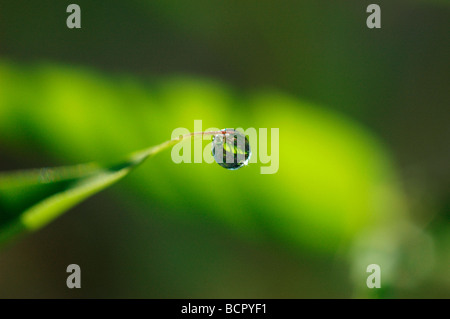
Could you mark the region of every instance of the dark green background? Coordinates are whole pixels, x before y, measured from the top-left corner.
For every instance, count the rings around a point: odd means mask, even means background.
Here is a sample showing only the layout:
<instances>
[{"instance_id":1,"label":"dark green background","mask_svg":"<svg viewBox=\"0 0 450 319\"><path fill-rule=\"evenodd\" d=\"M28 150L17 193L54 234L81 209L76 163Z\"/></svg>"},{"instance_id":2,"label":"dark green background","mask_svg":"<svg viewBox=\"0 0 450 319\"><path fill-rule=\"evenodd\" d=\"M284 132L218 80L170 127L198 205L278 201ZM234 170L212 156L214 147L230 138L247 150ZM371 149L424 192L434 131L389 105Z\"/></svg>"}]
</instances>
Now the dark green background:
<instances>
[{"instance_id":1,"label":"dark green background","mask_svg":"<svg viewBox=\"0 0 450 319\"><path fill-rule=\"evenodd\" d=\"M449 260L449 147L449 53L450 5L448 1L377 1L382 10L382 29L371 30L366 27L366 8L370 1L114 1L75 1L82 9L82 29L70 30L65 26L67 1L29 1L25 3L3 0L0 4L0 62L18 77L12 85L20 94L22 83L29 102L39 98L39 79L34 68L42 64L55 71L69 91L72 76L84 83L106 83L106 93L124 87L128 95L136 87L136 102L145 91L153 98L162 92L168 96L180 87L169 80L175 76L184 75L202 89L215 92L215 85L231 89L233 112L242 112L234 119L231 113L224 118L230 122L210 125L253 127L252 115L267 127L280 127L280 140L285 133L293 140L297 131L283 126L283 107L274 124L271 114L246 101L246 94L276 92L318 105L327 112L352 119L381 142L398 178L409 220L432 239L436 261L431 271L415 285L401 284L386 292L388 297L449 297L448 264ZM41 231L11 244L0 253L0 297L104 297L201 298L218 297L241 298L366 297L352 282L352 261L336 247L320 250L321 244L290 241L271 230L277 211L264 212L265 203L284 200L281 196L256 198L257 191L240 190L244 201L251 196L246 208L258 223L255 235L242 235L253 230L247 225L231 222L231 227L210 216L204 197L194 191L190 192L190 166L186 165L169 176L156 176L183 199L170 206L171 197L146 196L144 182L130 180L87 201ZM40 114L39 101L22 104L18 119L4 118L0 121L17 127L0 135L0 168L4 170L56 165L99 159L94 146L84 149L74 144L73 153L64 153L64 135L47 137L35 133L47 130L31 114ZM145 146L141 141L119 142L113 140L135 125L120 115L128 109L140 109L131 100L116 107L99 127L106 146L107 158ZM157 126L158 138L148 141L149 146L169 139L172 129L182 126L192 129L193 119L201 119L205 111L171 108L156 103L149 106L149 125ZM75 262L82 267L82 289L72 291L65 287L65 267ZM254 184L262 189L271 177L263 179L255 168L251 174L243 172L247 189ZM102 114L87 98L83 114L89 118L88 108L92 106L92 121L102 119ZM409 266L412 274L428 261L419 253ZM168 152L153 163L172 171ZM304 112L299 108L299 113L285 113L294 122ZM285 187L295 189L297 184L285 180ZM213 120L218 106L212 104L210 114ZM293 142L283 148L300 148ZM219 179L206 187L221 185ZM93 104L103 100L96 95ZM123 121L124 127L113 126ZM311 123L320 128L320 121Z\"/></svg>"}]
</instances>

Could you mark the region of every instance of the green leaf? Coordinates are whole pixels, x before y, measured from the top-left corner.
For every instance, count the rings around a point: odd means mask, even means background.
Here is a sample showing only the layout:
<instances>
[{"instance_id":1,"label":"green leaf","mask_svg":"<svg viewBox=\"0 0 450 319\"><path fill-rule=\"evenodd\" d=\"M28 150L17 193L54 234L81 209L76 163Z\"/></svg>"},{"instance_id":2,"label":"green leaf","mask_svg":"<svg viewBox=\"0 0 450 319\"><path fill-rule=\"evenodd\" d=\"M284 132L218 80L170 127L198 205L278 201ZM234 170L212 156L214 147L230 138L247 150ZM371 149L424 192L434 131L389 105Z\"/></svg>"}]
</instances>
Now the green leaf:
<instances>
[{"instance_id":1,"label":"green leaf","mask_svg":"<svg viewBox=\"0 0 450 319\"><path fill-rule=\"evenodd\" d=\"M139 80L130 76L100 74L85 68L45 64L19 65L0 59L0 153L13 161L23 156L23 162L32 165L35 160L68 163L83 163L91 159L107 161L167 138L175 128L185 128L189 131L200 130L194 127L195 120L202 119L202 130L227 127L264 129L279 128L279 169L276 174L260 174L260 169L273 164L260 162L261 154L251 140L252 158L259 160L236 173L210 165L186 164L175 164L167 153L153 159L153 165L145 165L121 183L120 194L148 213L191 219L196 222L204 216L228 230L254 239L270 236L290 246L335 253L366 229L377 225L388 224L405 216L403 197L389 149L365 127L328 108L306 102L292 96L270 90L238 93L222 83L209 80L189 77L162 78L154 81ZM221 205L212 201L224 188L234 205ZM0 218L14 219L18 213L11 214L0 209ZM271 136L267 140L267 155L273 152ZM51 195L57 185L52 183L46 191ZM213 161L209 145L207 155Z\"/></svg>"},{"instance_id":2,"label":"green leaf","mask_svg":"<svg viewBox=\"0 0 450 319\"><path fill-rule=\"evenodd\" d=\"M0 244L23 231L34 231L44 226L77 204L120 180L149 157L181 141L181 139L167 141L159 145L132 154L123 161L115 165L103 166L96 163L91 163L59 168L48 168L0 174L0 224Z\"/></svg>"}]
</instances>

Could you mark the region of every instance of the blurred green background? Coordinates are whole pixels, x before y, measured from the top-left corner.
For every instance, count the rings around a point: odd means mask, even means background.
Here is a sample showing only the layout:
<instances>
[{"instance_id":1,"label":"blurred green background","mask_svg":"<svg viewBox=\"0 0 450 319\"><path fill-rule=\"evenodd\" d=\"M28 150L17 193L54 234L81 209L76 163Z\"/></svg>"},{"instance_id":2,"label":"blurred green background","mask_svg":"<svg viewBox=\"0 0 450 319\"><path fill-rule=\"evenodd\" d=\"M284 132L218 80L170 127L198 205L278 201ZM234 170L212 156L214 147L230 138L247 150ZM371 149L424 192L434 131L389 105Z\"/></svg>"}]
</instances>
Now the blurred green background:
<instances>
[{"instance_id":1,"label":"blurred green background","mask_svg":"<svg viewBox=\"0 0 450 319\"><path fill-rule=\"evenodd\" d=\"M169 151L157 155L116 185L81 204L40 231L8 244L0 252L0 297L175 298L281 298L450 297L450 262L448 110L449 102L450 4L446 1L377 1L382 11L382 29L371 30L366 27L368 1L203 1L75 1L81 8L82 29L66 28L68 1L36 1L24 3L2 0L0 4L0 167L2 171L119 159L129 152L169 140L174 129L183 126L193 131L194 120L203 119L203 127L280 128L280 170L274 175L260 175L261 162L237 171L227 171L214 164L173 164ZM82 288L71 290L66 287L66 266L73 263L82 266ZM380 264L382 289L374 291L366 288L367 264Z\"/></svg>"}]
</instances>

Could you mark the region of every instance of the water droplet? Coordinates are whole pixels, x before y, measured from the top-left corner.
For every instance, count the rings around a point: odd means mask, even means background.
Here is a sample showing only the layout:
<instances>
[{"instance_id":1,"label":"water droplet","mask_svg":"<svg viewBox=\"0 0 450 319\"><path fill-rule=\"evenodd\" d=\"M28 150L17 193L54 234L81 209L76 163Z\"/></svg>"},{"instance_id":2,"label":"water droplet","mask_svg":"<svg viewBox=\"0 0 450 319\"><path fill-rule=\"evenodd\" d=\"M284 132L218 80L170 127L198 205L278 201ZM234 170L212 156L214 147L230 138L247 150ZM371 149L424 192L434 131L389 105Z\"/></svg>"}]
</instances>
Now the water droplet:
<instances>
[{"instance_id":1,"label":"water droplet","mask_svg":"<svg viewBox=\"0 0 450 319\"><path fill-rule=\"evenodd\" d=\"M240 132L236 131L233 129L223 129L221 134L214 135L212 138L212 154L216 162L221 166L227 169L232 170L238 169L248 164L248 162L251 156L251 152L249 142L246 136Z\"/></svg>"}]
</instances>

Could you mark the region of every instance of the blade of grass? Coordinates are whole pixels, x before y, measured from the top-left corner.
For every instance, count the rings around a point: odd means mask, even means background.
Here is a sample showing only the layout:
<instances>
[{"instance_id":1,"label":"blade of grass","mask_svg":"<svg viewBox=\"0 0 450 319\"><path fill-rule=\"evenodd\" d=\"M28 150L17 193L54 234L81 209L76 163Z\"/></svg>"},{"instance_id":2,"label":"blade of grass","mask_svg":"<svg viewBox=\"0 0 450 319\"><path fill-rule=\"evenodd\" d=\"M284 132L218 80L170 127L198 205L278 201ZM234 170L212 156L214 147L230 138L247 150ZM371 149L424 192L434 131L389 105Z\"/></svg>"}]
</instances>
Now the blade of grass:
<instances>
[{"instance_id":1,"label":"blade of grass","mask_svg":"<svg viewBox=\"0 0 450 319\"><path fill-rule=\"evenodd\" d=\"M71 166L55 168L47 168L0 174L0 244L23 232L38 230L77 204L120 180L133 169L141 164L150 157L182 141L183 139L198 135L217 134L222 132L195 132L131 154L117 164L106 166L95 163L82 164Z\"/></svg>"}]
</instances>

